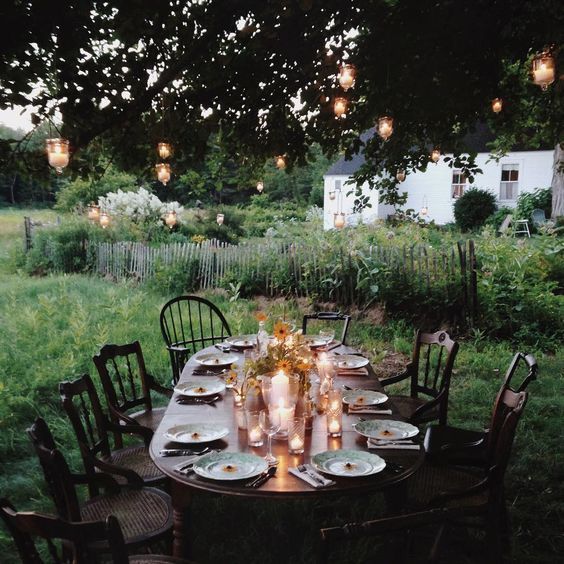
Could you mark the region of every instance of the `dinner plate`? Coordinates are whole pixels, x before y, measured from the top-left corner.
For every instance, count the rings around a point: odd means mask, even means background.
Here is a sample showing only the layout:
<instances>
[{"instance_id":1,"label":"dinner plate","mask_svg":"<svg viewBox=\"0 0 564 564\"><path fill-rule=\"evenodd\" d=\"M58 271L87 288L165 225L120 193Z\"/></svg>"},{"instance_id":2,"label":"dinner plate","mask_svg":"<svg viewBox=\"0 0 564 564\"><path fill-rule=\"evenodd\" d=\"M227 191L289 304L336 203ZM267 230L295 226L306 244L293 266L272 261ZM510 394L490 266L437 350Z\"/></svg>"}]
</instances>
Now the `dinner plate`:
<instances>
[{"instance_id":1,"label":"dinner plate","mask_svg":"<svg viewBox=\"0 0 564 564\"><path fill-rule=\"evenodd\" d=\"M223 438L229 434L229 429L223 425L211 423L196 423L192 424L184 424L176 425L168 429L163 435L168 439L177 443L193 444L211 442Z\"/></svg>"},{"instance_id":2,"label":"dinner plate","mask_svg":"<svg viewBox=\"0 0 564 564\"><path fill-rule=\"evenodd\" d=\"M356 406L367 406L380 404L385 402L389 398L384 394L376 391L366 390L354 390L348 391L343 395L343 403Z\"/></svg>"},{"instance_id":3,"label":"dinner plate","mask_svg":"<svg viewBox=\"0 0 564 564\"><path fill-rule=\"evenodd\" d=\"M238 480L250 478L258 475L266 471L268 467L267 463L264 459L253 454L245 453L219 452L221 453L210 453L199 458L194 464L193 469L195 473L203 477L214 480Z\"/></svg>"},{"instance_id":4,"label":"dinner plate","mask_svg":"<svg viewBox=\"0 0 564 564\"><path fill-rule=\"evenodd\" d=\"M216 378L209 378L205 380L191 380L187 382L183 382L179 383L175 386L174 391L184 396L191 397L204 397L218 394L224 391L226 387L224 382Z\"/></svg>"},{"instance_id":5,"label":"dinner plate","mask_svg":"<svg viewBox=\"0 0 564 564\"><path fill-rule=\"evenodd\" d=\"M257 341L257 337L256 333L251 335L231 336L224 341L233 347L241 349L245 349L254 347Z\"/></svg>"},{"instance_id":6,"label":"dinner plate","mask_svg":"<svg viewBox=\"0 0 564 564\"><path fill-rule=\"evenodd\" d=\"M354 427L357 433L369 438L383 440L391 440L411 438L417 435L419 431L417 427L406 422L391 420L370 420L366 421L361 421L355 424Z\"/></svg>"},{"instance_id":7,"label":"dinner plate","mask_svg":"<svg viewBox=\"0 0 564 564\"><path fill-rule=\"evenodd\" d=\"M369 359L356 355L350 355L345 354L336 356L338 369L357 369L365 366L369 364Z\"/></svg>"},{"instance_id":8,"label":"dinner plate","mask_svg":"<svg viewBox=\"0 0 564 564\"><path fill-rule=\"evenodd\" d=\"M304 343L308 345L310 348L314 348L325 347L327 343L326 339L322 339L322 338L316 336L304 335L303 338L304 339Z\"/></svg>"},{"instance_id":9,"label":"dinner plate","mask_svg":"<svg viewBox=\"0 0 564 564\"><path fill-rule=\"evenodd\" d=\"M375 474L382 471L386 465L385 461L377 455L363 451L339 450L327 451L317 454L312 457L312 462L315 467L322 472L328 474L341 477L360 477Z\"/></svg>"},{"instance_id":10,"label":"dinner plate","mask_svg":"<svg viewBox=\"0 0 564 564\"><path fill-rule=\"evenodd\" d=\"M198 364L209 367L216 367L229 365L236 362L240 358L236 355L228 353L215 352L213 353L205 353L197 355L194 359Z\"/></svg>"}]
</instances>

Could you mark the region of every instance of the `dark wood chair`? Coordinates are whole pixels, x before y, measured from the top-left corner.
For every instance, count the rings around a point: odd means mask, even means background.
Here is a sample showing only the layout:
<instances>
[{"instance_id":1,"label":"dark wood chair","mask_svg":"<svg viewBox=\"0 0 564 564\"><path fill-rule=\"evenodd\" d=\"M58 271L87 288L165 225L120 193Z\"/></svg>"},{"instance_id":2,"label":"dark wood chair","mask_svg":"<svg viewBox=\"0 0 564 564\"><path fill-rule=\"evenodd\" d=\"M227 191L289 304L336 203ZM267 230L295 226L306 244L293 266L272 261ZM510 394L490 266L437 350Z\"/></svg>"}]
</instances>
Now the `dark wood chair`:
<instances>
[{"instance_id":1,"label":"dark wood chair","mask_svg":"<svg viewBox=\"0 0 564 564\"><path fill-rule=\"evenodd\" d=\"M155 431L163 417L166 408L153 408L151 390L170 398L173 390L164 387L157 383L153 376L147 372L140 342L136 341L129 344L120 345L110 344L104 345L93 359L101 380L111 419L114 423L137 424L147 427Z\"/></svg>"},{"instance_id":2,"label":"dark wood chair","mask_svg":"<svg viewBox=\"0 0 564 564\"><path fill-rule=\"evenodd\" d=\"M188 358L200 350L214 344L221 342L227 337L232 335L228 324L222 313L216 305L206 299L196 296L188 295L174 298L164 305L160 314L160 323L162 334L169 352L173 376L172 381L176 384Z\"/></svg>"},{"instance_id":3,"label":"dark wood chair","mask_svg":"<svg viewBox=\"0 0 564 564\"><path fill-rule=\"evenodd\" d=\"M528 399L528 392L516 392L508 389L503 392L496 410L495 421L495 442L490 442L487 452L487 462L483 470L435 464L427 461L408 481L408 507L417 510L438 507L460 508L464 510L464 518L460 520L451 520L451 524L485 529L488 548L486 553L488 561L497 564L503 561L502 539L507 537L508 523L504 492L504 478L510 456L518 422Z\"/></svg>"},{"instance_id":4,"label":"dark wood chair","mask_svg":"<svg viewBox=\"0 0 564 564\"><path fill-rule=\"evenodd\" d=\"M443 534L450 520L463 514L460 509L436 508L430 510L358 523L349 523L342 526L324 528L320 529L320 542L317 559L318 564L327 564L330 560L334 548L347 551L349 547L349 543L367 537L371 537L371 549L377 551L378 561L394 564L413 564L417 562L438 562L440 557ZM422 546L422 536L427 541L426 546Z\"/></svg>"},{"instance_id":5,"label":"dark wood chair","mask_svg":"<svg viewBox=\"0 0 564 564\"><path fill-rule=\"evenodd\" d=\"M50 493L54 501L58 517L70 522L104 521L110 515L114 515L120 523L128 551L166 539L170 539L173 519L170 496L155 488L137 487L137 482L121 485L110 475L105 473L83 474L72 473L62 453L56 448L54 439L45 421L38 417L28 431L43 470ZM78 485L87 485L90 492L105 489L105 494L91 496L87 501L80 503L77 491ZM92 551L107 552L110 548L106 541L88 543Z\"/></svg>"},{"instance_id":6,"label":"dark wood chair","mask_svg":"<svg viewBox=\"0 0 564 564\"><path fill-rule=\"evenodd\" d=\"M351 320L351 316L337 312L319 312L311 314L307 314L303 316L302 329L302 334L307 334L308 322L317 320L321 322L333 322L337 323L342 322L342 331L340 337L342 344L345 345L348 332Z\"/></svg>"},{"instance_id":7,"label":"dark wood chair","mask_svg":"<svg viewBox=\"0 0 564 564\"><path fill-rule=\"evenodd\" d=\"M120 484L127 481L143 485L158 485L165 481L165 477L151 460L148 449L153 433L150 429L137 425L125 425L111 422L102 410L97 392L89 375L85 375L72 382L67 381L60 383L59 388L63 407L70 420L76 435L86 474L89 478L101 471L112 474ZM123 434L132 434L143 438L143 443L123 448ZM119 438L118 449L112 450L110 446L110 431ZM98 494L94 480L89 485L91 495Z\"/></svg>"},{"instance_id":8,"label":"dark wood chair","mask_svg":"<svg viewBox=\"0 0 564 564\"><path fill-rule=\"evenodd\" d=\"M23 564L39 564L44 562L36 547L36 538L45 539L51 562L59 563L94 564L99 563L99 555L92 551L89 545L93 543L108 544L112 564L127 564L156 562L174 564L189 564L184 560L168 556L154 555L128 555L122 531L117 518L112 515L101 521L83 522L70 522L57 517L34 512L17 512L11 503L5 499L0 499L0 515L13 539ZM58 548L54 540L62 540L65 544Z\"/></svg>"},{"instance_id":9,"label":"dark wood chair","mask_svg":"<svg viewBox=\"0 0 564 564\"><path fill-rule=\"evenodd\" d=\"M490 444L494 445L497 439L496 434L499 430L498 422L503 405L501 401L506 390L517 392L525 391L531 381L537 380L538 366L535 356L519 352L514 355L495 400L489 426L486 430L477 431L453 427L446 425L435 425L428 427L424 441L427 457L438 463L485 467L488 459L487 452ZM513 383L520 368L525 368L526 374L518 386Z\"/></svg>"}]
</instances>

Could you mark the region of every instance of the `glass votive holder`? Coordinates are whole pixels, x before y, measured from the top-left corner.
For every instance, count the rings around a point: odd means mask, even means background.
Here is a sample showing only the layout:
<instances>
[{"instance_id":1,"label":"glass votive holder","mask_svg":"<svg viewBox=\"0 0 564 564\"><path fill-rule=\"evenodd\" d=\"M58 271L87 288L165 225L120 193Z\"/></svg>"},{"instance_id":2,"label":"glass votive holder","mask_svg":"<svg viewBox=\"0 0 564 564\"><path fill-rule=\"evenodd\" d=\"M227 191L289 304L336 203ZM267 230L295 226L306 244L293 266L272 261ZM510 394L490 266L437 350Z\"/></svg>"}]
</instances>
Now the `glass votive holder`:
<instances>
[{"instance_id":1,"label":"glass votive holder","mask_svg":"<svg viewBox=\"0 0 564 564\"><path fill-rule=\"evenodd\" d=\"M335 411L340 409L342 413L342 393L341 389L330 389L327 393L327 409L330 410Z\"/></svg>"},{"instance_id":2,"label":"glass votive holder","mask_svg":"<svg viewBox=\"0 0 564 564\"><path fill-rule=\"evenodd\" d=\"M259 447L263 445L263 433L259 421L259 411L246 411L246 419L247 433L248 445L252 447Z\"/></svg>"},{"instance_id":3,"label":"glass votive holder","mask_svg":"<svg viewBox=\"0 0 564 564\"><path fill-rule=\"evenodd\" d=\"M234 388L232 390L233 394L234 404L237 408L242 406L244 401L244 397Z\"/></svg>"},{"instance_id":4,"label":"glass votive holder","mask_svg":"<svg viewBox=\"0 0 564 564\"><path fill-rule=\"evenodd\" d=\"M241 407L236 407L235 409L235 413L237 425L239 429L243 429L243 430L247 428L247 424L245 410Z\"/></svg>"},{"instance_id":5,"label":"glass votive holder","mask_svg":"<svg viewBox=\"0 0 564 564\"><path fill-rule=\"evenodd\" d=\"M304 403L304 413L305 429L310 431L313 427L313 421L315 405L313 399L307 398Z\"/></svg>"},{"instance_id":6,"label":"glass votive holder","mask_svg":"<svg viewBox=\"0 0 564 564\"><path fill-rule=\"evenodd\" d=\"M327 423L327 432L330 437L338 437L342 436L342 415L343 411L342 406L342 396L340 390L329 390L327 396L328 396L326 413Z\"/></svg>"},{"instance_id":7,"label":"glass votive holder","mask_svg":"<svg viewBox=\"0 0 564 564\"><path fill-rule=\"evenodd\" d=\"M288 420L288 452L291 454L301 454L304 452L305 438L305 417L294 417Z\"/></svg>"}]
</instances>

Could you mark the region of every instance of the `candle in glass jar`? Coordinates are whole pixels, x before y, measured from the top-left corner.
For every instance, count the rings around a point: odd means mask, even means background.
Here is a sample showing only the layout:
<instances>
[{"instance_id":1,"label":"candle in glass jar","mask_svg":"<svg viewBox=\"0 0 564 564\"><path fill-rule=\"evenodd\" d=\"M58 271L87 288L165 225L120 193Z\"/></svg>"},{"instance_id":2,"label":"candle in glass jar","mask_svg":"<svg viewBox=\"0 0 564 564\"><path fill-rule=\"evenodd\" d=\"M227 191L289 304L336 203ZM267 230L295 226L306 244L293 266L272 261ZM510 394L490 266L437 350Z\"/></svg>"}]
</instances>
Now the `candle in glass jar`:
<instances>
[{"instance_id":1,"label":"candle in glass jar","mask_svg":"<svg viewBox=\"0 0 564 564\"><path fill-rule=\"evenodd\" d=\"M288 398L289 392L289 378L285 375L283 371L279 371L272 379L272 386L271 393L272 403L276 405L283 406L286 402Z\"/></svg>"},{"instance_id":2,"label":"candle in glass jar","mask_svg":"<svg viewBox=\"0 0 564 564\"><path fill-rule=\"evenodd\" d=\"M549 84L554 81L554 69L541 65L539 69L533 71L534 75L534 81L538 84L547 83Z\"/></svg>"},{"instance_id":3,"label":"candle in glass jar","mask_svg":"<svg viewBox=\"0 0 564 564\"><path fill-rule=\"evenodd\" d=\"M328 429L329 433L333 434L337 434L341 432L341 422L336 419L328 418Z\"/></svg>"},{"instance_id":4,"label":"candle in glass jar","mask_svg":"<svg viewBox=\"0 0 564 564\"><path fill-rule=\"evenodd\" d=\"M261 441L262 437L262 431L259 427L255 427L249 430L249 440L254 443L257 442Z\"/></svg>"},{"instance_id":5,"label":"candle in glass jar","mask_svg":"<svg viewBox=\"0 0 564 564\"><path fill-rule=\"evenodd\" d=\"M304 441L301 437L297 436L292 436L289 442L290 449L293 451L297 451L304 448Z\"/></svg>"}]
</instances>

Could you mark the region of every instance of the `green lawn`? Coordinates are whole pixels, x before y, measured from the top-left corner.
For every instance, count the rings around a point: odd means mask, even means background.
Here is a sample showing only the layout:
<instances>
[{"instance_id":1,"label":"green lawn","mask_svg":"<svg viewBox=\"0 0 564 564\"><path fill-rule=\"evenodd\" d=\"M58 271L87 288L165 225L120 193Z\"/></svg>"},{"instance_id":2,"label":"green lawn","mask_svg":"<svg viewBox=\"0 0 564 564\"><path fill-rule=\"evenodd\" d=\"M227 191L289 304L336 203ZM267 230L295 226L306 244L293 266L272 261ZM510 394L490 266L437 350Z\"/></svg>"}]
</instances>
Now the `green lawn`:
<instances>
[{"instance_id":1,"label":"green lawn","mask_svg":"<svg viewBox=\"0 0 564 564\"><path fill-rule=\"evenodd\" d=\"M86 372L95 373L91 358L104 343L141 340L149 369L165 384L170 381L170 370L158 323L159 310L169 297L129 284L116 284L80 275L30 278L23 275L3 273L0 278L0 496L8 496L20 510L53 510L42 475L25 433L26 428L38 414L46 418L73 464L79 464L74 439L59 404L57 383ZM562 436L564 353L561 349L551 356L535 350L540 366L539 380L530 386L531 397L519 429L511 465L507 477L507 497L513 522L514 556L517 563L555 562L564 549L561 534L563 485ZM279 542L279 561L311 562L313 536L319 519L329 524L348 511L366 517L375 516L379 503L376 495L373 504L335 503L329 510L316 504L297 503L272 505L265 502L241 503L237 499L197 496L194 505L194 559L201 562L272 562L272 545L264 537ZM488 421L492 402L515 347L482 339L462 340L452 384L450 411L451 423L477 429ZM395 351L410 354L413 328L402 322L390 322L385 325L372 324L365 318L353 321L351 341L361 345L377 362ZM228 320L236 332L252 332L256 324L252 314L259 306L258 302L241 300L231 304L223 293L210 296L227 315ZM17 213L2 211L0 215L0 244L4 247L18 245ZM4 530L0 526L0 553L2 562L16 562L13 548ZM276 312L283 306L279 302L266 304ZM301 313L293 303L292 315L297 318Z\"/></svg>"}]
</instances>

